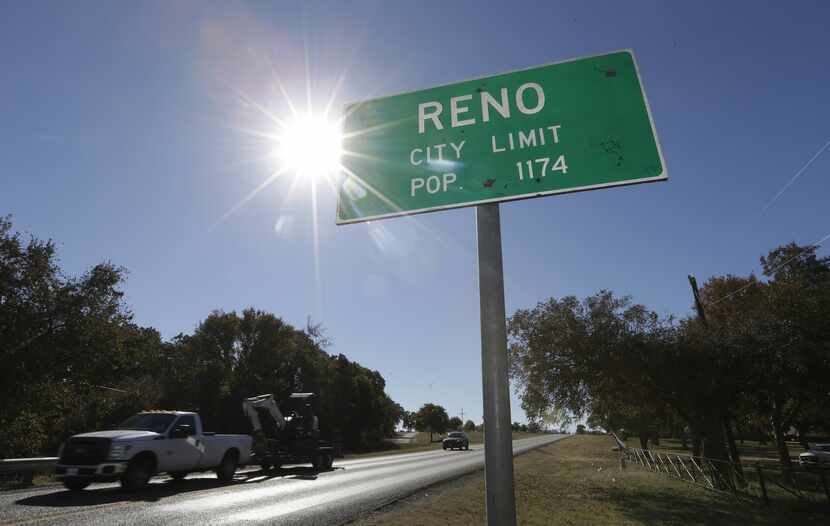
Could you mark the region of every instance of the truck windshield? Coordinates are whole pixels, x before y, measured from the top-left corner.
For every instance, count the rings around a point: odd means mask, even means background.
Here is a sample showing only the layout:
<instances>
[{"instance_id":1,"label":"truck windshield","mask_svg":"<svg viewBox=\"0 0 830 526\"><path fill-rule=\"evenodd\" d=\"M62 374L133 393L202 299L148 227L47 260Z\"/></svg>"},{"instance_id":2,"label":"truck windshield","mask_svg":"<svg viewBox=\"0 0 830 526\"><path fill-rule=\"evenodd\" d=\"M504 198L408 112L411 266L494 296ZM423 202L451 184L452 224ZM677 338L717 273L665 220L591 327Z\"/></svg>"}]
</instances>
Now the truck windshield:
<instances>
[{"instance_id":1,"label":"truck windshield","mask_svg":"<svg viewBox=\"0 0 830 526\"><path fill-rule=\"evenodd\" d=\"M161 433L165 432L176 416L171 414L151 413L140 413L134 415L115 427L115 429L143 430Z\"/></svg>"}]
</instances>

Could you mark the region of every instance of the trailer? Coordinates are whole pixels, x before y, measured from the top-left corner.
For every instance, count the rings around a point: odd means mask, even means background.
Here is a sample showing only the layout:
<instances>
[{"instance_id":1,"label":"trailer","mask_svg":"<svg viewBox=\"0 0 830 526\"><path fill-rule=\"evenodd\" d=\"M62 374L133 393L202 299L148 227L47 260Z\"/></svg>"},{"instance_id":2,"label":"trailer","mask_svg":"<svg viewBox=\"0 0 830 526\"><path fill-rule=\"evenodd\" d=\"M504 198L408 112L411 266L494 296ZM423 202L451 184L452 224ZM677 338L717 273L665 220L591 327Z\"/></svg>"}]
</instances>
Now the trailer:
<instances>
[{"instance_id":1,"label":"trailer","mask_svg":"<svg viewBox=\"0 0 830 526\"><path fill-rule=\"evenodd\" d=\"M310 464L317 472L332 469L335 451L331 443L320 438L319 421L313 410L312 404L315 393L292 393L284 406L285 414L278 405L272 394L265 394L248 398L243 401L243 410L251 423L253 440L251 464L259 464L263 470L268 470L286 465Z\"/></svg>"}]
</instances>

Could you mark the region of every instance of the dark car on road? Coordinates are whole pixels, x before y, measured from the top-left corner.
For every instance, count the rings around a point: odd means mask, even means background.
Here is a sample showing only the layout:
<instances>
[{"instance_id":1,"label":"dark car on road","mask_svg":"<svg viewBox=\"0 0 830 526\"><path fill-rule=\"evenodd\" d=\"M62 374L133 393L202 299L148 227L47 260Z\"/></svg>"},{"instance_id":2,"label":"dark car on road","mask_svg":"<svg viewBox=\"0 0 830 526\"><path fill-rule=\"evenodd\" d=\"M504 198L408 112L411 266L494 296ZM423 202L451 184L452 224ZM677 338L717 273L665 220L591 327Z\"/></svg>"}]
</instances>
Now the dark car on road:
<instances>
[{"instance_id":1,"label":"dark car on road","mask_svg":"<svg viewBox=\"0 0 830 526\"><path fill-rule=\"evenodd\" d=\"M460 449L469 450L469 438L465 433L461 432L450 432L447 437L443 439L442 444L444 450L451 449Z\"/></svg>"}]
</instances>

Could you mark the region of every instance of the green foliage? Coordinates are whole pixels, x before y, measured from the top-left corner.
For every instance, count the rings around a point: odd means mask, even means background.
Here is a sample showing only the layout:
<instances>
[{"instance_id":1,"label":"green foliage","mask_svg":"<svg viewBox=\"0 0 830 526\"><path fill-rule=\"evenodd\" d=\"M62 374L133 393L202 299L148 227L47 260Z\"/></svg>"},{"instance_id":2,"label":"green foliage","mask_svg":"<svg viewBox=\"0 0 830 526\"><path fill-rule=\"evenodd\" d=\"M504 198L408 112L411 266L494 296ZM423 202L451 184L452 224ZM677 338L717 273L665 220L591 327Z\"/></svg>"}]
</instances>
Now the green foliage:
<instances>
[{"instance_id":1,"label":"green foliage","mask_svg":"<svg viewBox=\"0 0 830 526\"><path fill-rule=\"evenodd\" d=\"M606 290L581 302L571 296L558 300L552 298L530 310L519 310L510 318L508 326L510 339L511 373L521 392L522 405L531 421L553 426L565 425L588 414L599 416L613 429L625 418L627 422L641 414L656 412L660 403L642 365L652 365L668 327L667 323L640 305L632 304L629 298L618 298Z\"/></svg>"},{"instance_id":2,"label":"green foliage","mask_svg":"<svg viewBox=\"0 0 830 526\"><path fill-rule=\"evenodd\" d=\"M453 430L461 430L463 425L463 421L458 417L453 417L449 419L448 424L448 429Z\"/></svg>"},{"instance_id":3,"label":"green foliage","mask_svg":"<svg viewBox=\"0 0 830 526\"><path fill-rule=\"evenodd\" d=\"M411 431L415 426L415 413L410 411L401 410L401 424L404 429Z\"/></svg>"},{"instance_id":4,"label":"green foliage","mask_svg":"<svg viewBox=\"0 0 830 526\"><path fill-rule=\"evenodd\" d=\"M375 444L393 432L403 410L385 394L385 382L381 375L341 356L331 356L323 348L332 344L319 324L308 323L307 331L300 331L270 313L248 309L239 314L213 311L190 336L181 334L165 343L155 329L134 325L121 288L126 271L109 263L96 265L79 277L67 277L60 272L53 243L24 238L13 231L10 219L0 218L0 379L0 457L53 455L67 435L112 426L136 411L158 407L200 411L208 427L229 432L249 432L249 424L240 410L243 397L270 392L283 401L292 391L318 392L317 408L322 434L341 439L346 448L358 449Z\"/></svg>"},{"instance_id":5,"label":"green foliage","mask_svg":"<svg viewBox=\"0 0 830 526\"><path fill-rule=\"evenodd\" d=\"M537 421L531 421L526 425L527 429L526 430L531 433L538 433L543 431L542 425Z\"/></svg>"},{"instance_id":6,"label":"green foliage","mask_svg":"<svg viewBox=\"0 0 830 526\"><path fill-rule=\"evenodd\" d=\"M789 244L776 249L760 259L768 281L730 275L711 278L700 290L706 318L665 319L626 298L604 291L580 301L572 297L552 298L531 309L518 310L508 321L512 376L521 393L522 404L531 422L588 417L590 426L638 434L643 447L663 433L679 436L688 425L695 444L702 444L704 456L728 460L723 432L737 425L739 430L754 426L777 437L782 462L789 463L784 434L792 425L800 431L830 431L830 258L817 258L814 247Z\"/></svg>"},{"instance_id":7,"label":"green foliage","mask_svg":"<svg viewBox=\"0 0 830 526\"><path fill-rule=\"evenodd\" d=\"M736 357L736 368L743 377L738 403L742 423L767 429L777 442L782 462L789 464L789 452L784 436L792 425L802 436L812 430L830 432L830 322L830 258L817 258L814 246L800 246L793 243L777 248L760 259L767 281L762 283L753 276L746 278L727 277L710 279L702 292L709 305L707 313L709 331L720 347L730 349Z\"/></svg>"},{"instance_id":8,"label":"green foliage","mask_svg":"<svg viewBox=\"0 0 830 526\"><path fill-rule=\"evenodd\" d=\"M463 429L464 431L469 432L475 431L476 429L475 423L471 420L467 420L464 424Z\"/></svg>"},{"instance_id":9,"label":"green foliage","mask_svg":"<svg viewBox=\"0 0 830 526\"><path fill-rule=\"evenodd\" d=\"M268 392L273 393L277 400L286 400L292 392L316 392L319 396L315 410L319 416L322 435L339 436L347 448L356 449L380 443L384 437L393 433L402 409L385 394L385 382L380 374L349 361L344 355L332 356L322 350L314 336L294 328L272 314L248 308L240 314L215 311L199 325L193 335L176 337L166 353L177 365L165 379L167 397L162 401L165 405L191 408L200 412L207 425L213 428L247 432L247 422L239 409L245 397Z\"/></svg>"},{"instance_id":10,"label":"green foliage","mask_svg":"<svg viewBox=\"0 0 830 526\"><path fill-rule=\"evenodd\" d=\"M415 428L419 431L430 433L430 440L431 442L433 433L444 433L447 429L449 425L449 418L446 411L442 406L430 403L423 405L415 415Z\"/></svg>"}]
</instances>

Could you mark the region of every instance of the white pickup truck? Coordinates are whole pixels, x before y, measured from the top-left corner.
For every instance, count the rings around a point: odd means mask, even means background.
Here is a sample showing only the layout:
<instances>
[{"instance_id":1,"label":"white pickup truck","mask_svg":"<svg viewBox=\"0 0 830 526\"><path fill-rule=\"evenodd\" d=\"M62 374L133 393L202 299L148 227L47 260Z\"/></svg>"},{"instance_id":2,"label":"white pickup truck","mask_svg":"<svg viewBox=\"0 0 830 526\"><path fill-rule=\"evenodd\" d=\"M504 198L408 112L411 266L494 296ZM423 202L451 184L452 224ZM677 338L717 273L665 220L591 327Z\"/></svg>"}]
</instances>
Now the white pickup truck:
<instances>
[{"instance_id":1,"label":"white pickup truck","mask_svg":"<svg viewBox=\"0 0 830 526\"><path fill-rule=\"evenodd\" d=\"M802 466L809 467L830 467L830 443L823 443L819 444L812 444L807 452L801 453L799 456L799 461Z\"/></svg>"},{"instance_id":2,"label":"white pickup truck","mask_svg":"<svg viewBox=\"0 0 830 526\"><path fill-rule=\"evenodd\" d=\"M145 486L154 474L165 472L175 479L181 479L191 472L214 470L221 481L231 481L237 468L250 462L252 437L248 435L222 435L204 432L199 414L190 412L166 411L139 412L112 430L87 433L72 436L61 447L55 474L69 490L82 490L91 483L120 480L122 486L132 491Z\"/></svg>"}]
</instances>

